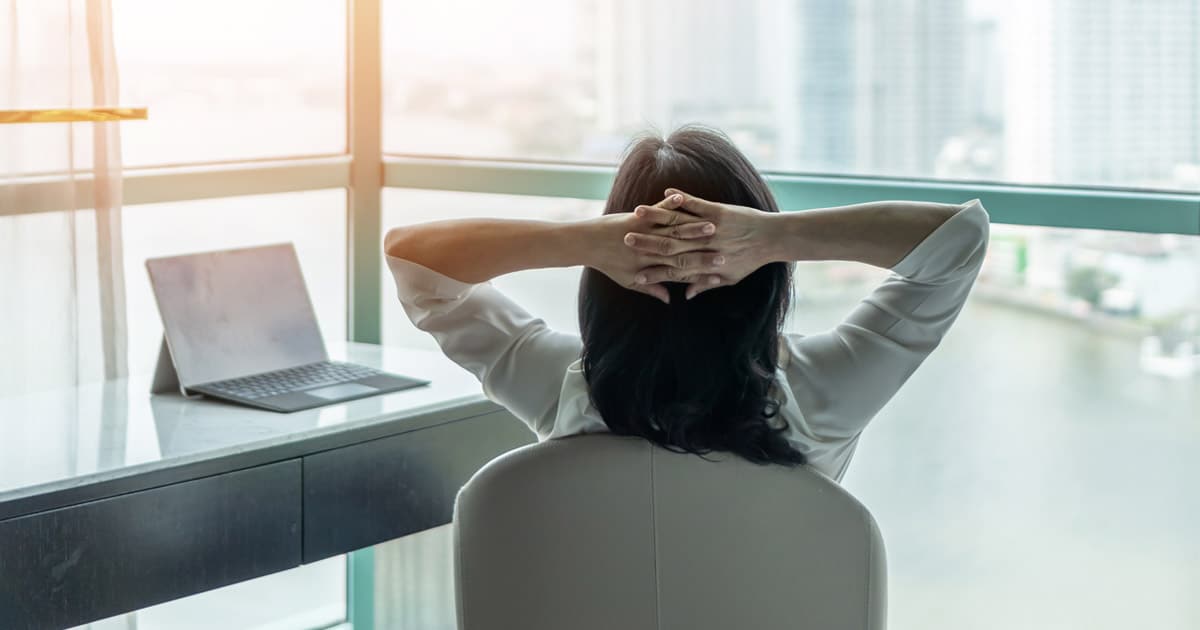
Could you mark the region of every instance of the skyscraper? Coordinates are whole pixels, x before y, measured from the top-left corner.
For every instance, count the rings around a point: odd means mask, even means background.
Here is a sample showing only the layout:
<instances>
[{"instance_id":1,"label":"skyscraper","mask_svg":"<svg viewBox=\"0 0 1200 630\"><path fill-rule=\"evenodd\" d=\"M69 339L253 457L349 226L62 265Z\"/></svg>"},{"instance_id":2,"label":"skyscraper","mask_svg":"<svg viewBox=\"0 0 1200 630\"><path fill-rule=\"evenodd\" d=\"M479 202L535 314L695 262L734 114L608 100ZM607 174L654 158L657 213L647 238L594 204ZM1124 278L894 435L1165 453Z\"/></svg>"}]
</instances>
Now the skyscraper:
<instances>
[{"instance_id":1,"label":"skyscraper","mask_svg":"<svg viewBox=\"0 0 1200 630\"><path fill-rule=\"evenodd\" d=\"M967 124L969 104L965 83L965 0L903 0L756 0L749 2L662 0L615 0L596 4L596 61L600 128L617 132L650 124L667 127L694 120L726 129L759 164L775 169L917 175L930 175L941 146Z\"/></svg>"},{"instance_id":2,"label":"skyscraper","mask_svg":"<svg viewBox=\"0 0 1200 630\"><path fill-rule=\"evenodd\" d=\"M594 71L597 84L598 126L607 133L626 134L652 127L665 131L684 123L699 122L721 127L735 136L741 128L768 127L766 86L768 79L763 70L759 41L760 13L766 1L730 2L719 0L612 0L592 3L596 38Z\"/></svg>"},{"instance_id":3,"label":"skyscraper","mask_svg":"<svg viewBox=\"0 0 1200 630\"><path fill-rule=\"evenodd\" d=\"M963 0L859 0L855 4L855 52L856 69L855 138L856 170L872 174L929 176L933 174L935 160L944 143L967 128L971 87L965 84L967 22Z\"/></svg>"},{"instance_id":4,"label":"skyscraper","mask_svg":"<svg viewBox=\"0 0 1200 630\"><path fill-rule=\"evenodd\" d=\"M1200 162L1200 5L1194 0L1053 0L1037 3L1015 3L1013 18L1008 21L1006 49L1011 52L1006 75L1006 143L1008 147L1007 175L1014 180L1081 184L1164 187L1179 185L1177 171Z\"/></svg>"}]
</instances>

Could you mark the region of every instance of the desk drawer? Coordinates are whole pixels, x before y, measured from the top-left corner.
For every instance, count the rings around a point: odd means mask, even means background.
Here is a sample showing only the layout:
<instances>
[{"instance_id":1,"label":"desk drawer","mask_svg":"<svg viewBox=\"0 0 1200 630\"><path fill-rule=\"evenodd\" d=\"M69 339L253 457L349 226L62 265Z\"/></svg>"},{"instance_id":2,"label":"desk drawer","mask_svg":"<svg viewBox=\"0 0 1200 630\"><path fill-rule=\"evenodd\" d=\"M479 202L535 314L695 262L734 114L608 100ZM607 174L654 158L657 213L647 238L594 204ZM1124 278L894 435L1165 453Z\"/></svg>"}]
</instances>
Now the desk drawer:
<instances>
[{"instance_id":1,"label":"desk drawer","mask_svg":"<svg viewBox=\"0 0 1200 630\"><path fill-rule=\"evenodd\" d=\"M304 457L304 562L309 563L451 522L456 493L476 471L493 458L514 448L533 442L535 437L526 426L504 410L476 417L340 448Z\"/></svg>"},{"instance_id":2,"label":"desk drawer","mask_svg":"<svg viewBox=\"0 0 1200 630\"><path fill-rule=\"evenodd\" d=\"M295 459L7 520L0 522L0 628L9 629L73 626L289 568L300 564L300 460Z\"/></svg>"}]
</instances>

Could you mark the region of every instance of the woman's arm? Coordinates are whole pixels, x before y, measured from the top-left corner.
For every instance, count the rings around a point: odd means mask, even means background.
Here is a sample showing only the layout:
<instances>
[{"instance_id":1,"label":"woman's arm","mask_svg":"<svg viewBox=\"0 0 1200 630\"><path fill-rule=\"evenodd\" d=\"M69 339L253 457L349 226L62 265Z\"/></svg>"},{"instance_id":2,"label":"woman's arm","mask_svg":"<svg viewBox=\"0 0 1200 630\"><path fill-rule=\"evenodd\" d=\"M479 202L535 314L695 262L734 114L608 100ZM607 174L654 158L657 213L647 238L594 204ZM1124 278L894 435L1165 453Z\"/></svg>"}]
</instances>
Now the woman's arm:
<instances>
[{"instance_id":1,"label":"woman's arm","mask_svg":"<svg viewBox=\"0 0 1200 630\"><path fill-rule=\"evenodd\" d=\"M387 233L384 249L388 255L414 262L462 282L481 283L504 274L527 269L584 265L599 270L623 286L651 295L665 302L668 298L667 289L656 282L638 282L639 272L646 267L667 268L686 266L693 268L712 268L713 253L692 253L682 256L665 256L656 252L640 253L629 250L624 241L630 232L655 234L678 244L685 238L705 243L715 229L711 222L701 221L686 213L664 210L661 205L637 212L612 214L580 221L562 222L492 219L471 219L440 221L396 228Z\"/></svg>"},{"instance_id":2,"label":"woman's arm","mask_svg":"<svg viewBox=\"0 0 1200 630\"><path fill-rule=\"evenodd\" d=\"M785 405L795 404L798 411L789 415L804 419L792 423L791 429L827 440L853 440L943 340L964 306L985 259L989 230L989 218L981 203L976 200L954 208L954 213L891 266L893 273L865 297L835 328L813 335L784 334L787 349L785 369L792 394ZM905 244L897 238L897 246L886 254L891 256L904 249Z\"/></svg>"},{"instance_id":3,"label":"woman's arm","mask_svg":"<svg viewBox=\"0 0 1200 630\"><path fill-rule=\"evenodd\" d=\"M885 268L892 268L936 229L960 209L959 205L903 201L883 201L799 212L775 213L703 200L669 188L666 194L683 199L677 204L669 204L717 225L716 235L706 243L665 243L663 237L650 234L634 234L630 245L640 251L662 252L668 245L684 250L703 248L719 255L721 264L717 269L684 269L682 275L690 284L689 297L718 286L734 284L763 265L772 262L835 260L855 261ZM681 278L679 268L655 268L643 273L648 283Z\"/></svg>"},{"instance_id":4,"label":"woman's arm","mask_svg":"<svg viewBox=\"0 0 1200 630\"><path fill-rule=\"evenodd\" d=\"M836 260L860 262L883 268L892 268L932 232L961 208L957 205L905 201L883 201L788 213L769 213L761 219L766 229L766 248L771 261L805 261Z\"/></svg>"},{"instance_id":5,"label":"woman's arm","mask_svg":"<svg viewBox=\"0 0 1200 630\"><path fill-rule=\"evenodd\" d=\"M388 232L385 239L385 250L388 255L411 261L460 281L474 284L488 281L506 273L535 268L565 267L587 264L588 243L602 237L597 233L599 226L590 222L560 223L545 221L488 219L464 219L442 221L395 228Z\"/></svg>"}]
</instances>

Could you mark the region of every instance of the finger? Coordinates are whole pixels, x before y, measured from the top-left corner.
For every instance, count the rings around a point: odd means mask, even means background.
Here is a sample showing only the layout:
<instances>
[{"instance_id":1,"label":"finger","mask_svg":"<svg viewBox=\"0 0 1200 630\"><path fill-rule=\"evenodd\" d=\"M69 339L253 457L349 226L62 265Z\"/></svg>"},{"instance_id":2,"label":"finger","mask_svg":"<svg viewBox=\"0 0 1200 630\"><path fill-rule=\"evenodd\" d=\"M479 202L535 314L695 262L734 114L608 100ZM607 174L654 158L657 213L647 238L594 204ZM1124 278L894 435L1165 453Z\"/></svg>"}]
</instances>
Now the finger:
<instances>
[{"instance_id":1,"label":"finger","mask_svg":"<svg viewBox=\"0 0 1200 630\"><path fill-rule=\"evenodd\" d=\"M648 295L657 299L665 304L670 304L668 289L660 284L650 284L646 285L636 284L628 287L633 290Z\"/></svg>"},{"instance_id":2,"label":"finger","mask_svg":"<svg viewBox=\"0 0 1200 630\"><path fill-rule=\"evenodd\" d=\"M692 278L692 280L685 292L685 299L690 300L704 292L718 287L722 285L723 279L717 275L699 275Z\"/></svg>"},{"instance_id":3,"label":"finger","mask_svg":"<svg viewBox=\"0 0 1200 630\"><path fill-rule=\"evenodd\" d=\"M680 254L674 256L644 255L638 257L637 261L641 268L645 268L657 266L668 266L683 270L710 272L723 266L726 261L725 256L717 252L705 251L699 251Z\"/></svg>"},{"instance_id":4,"label":"finger","mask_svg":"<svg viewBox=\"0 0 1200 630\"><path fill-rule=\"evenodd\" d=\"M656 207L672 210L679 208L682 204L684 200L683 195L679 194L672 194L670 195L666 195L663 200L655 204Z\"/></svg>"},{"instance_id":5,"label":"finger","mask_svg":"<svg viewBox=\"0 0 1200 630\"><path fill-rule=\"evenodd\" d=\"M703 218L709 219L713 219L717 217L721 209L721 204L708 201L688 194L673 188L669 188L665 192L667 199L678 195L682 198L682 202L676 207L684 209L691 213Z\"/></svg>"},{"instance_id":6,"label":"finger","mask_svg":"<svg viewBox=\"0 0 1200 630\"><path fill-rule=\"evenodd\" d=\"M664 282L690 282L694 276L701 272L693 270L680 269L672 266L663 265L659 266L650 267L640 270L635 278L635 282L640 285L652 285Z\"/></svg>"},{"instance_id":7,"label":"finger","mask_svg":"<svg viewBox=\"0 0 1200 630\"><path fill-rule=\"evenodd\" d=\"M706 247L705 243L694 240L682 240L658 235L629 232L624 236L624 243L635 250L649 254L654 254L662 256L672 256L682 253L700 250Z\"/></svg>"},{"instance_id":8,"label":"finger","mask_svg":"<svg viewBox=\"0 0 1200 630\"><path fill-rule=\"evenodd\" d=\"M683 196L678 194L667 196L662 200L652 205L646 204L638 205L634 212L641 208L654 209L660 209L670 211L678 209L683 201ZM643 216L640 212L637 216Z\"/></svg>"},{"instance_id":9,"label":"finger","mask_svg":"<svg viewBox=\"0 0 1200 630\"><path fill-rule=\"evenodd\" d=\"M646 223L657 226L671 226L695 223L706 224L712 224L688 213L676 211L655 206L639 205L634 211L635 216L644 219Z\"/></svg>"},{"instance_id":10,"label":"finger","mask_svg":"<svg viewBox=\"0 0 1200 630\"><path fill-rule=\"evenodd\" d=\"M670 238L687 240L704 239L706 244L714 234L716 230L715 224L708 222L703 221L696 222L663 226L651 229L648 233L654 235L662 236Z\"/></svg>"}]
</instances>

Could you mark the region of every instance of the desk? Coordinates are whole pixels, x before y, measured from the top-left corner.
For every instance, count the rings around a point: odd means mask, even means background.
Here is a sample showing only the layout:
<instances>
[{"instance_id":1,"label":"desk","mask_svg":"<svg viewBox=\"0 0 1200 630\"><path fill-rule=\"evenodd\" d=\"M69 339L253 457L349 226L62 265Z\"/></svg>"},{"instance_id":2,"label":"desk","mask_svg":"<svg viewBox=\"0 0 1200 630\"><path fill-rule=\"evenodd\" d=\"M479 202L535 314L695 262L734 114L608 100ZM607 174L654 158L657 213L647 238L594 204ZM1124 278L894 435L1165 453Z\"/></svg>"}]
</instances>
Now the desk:
<instances>
[{"instance_id":1,"label":"desk","mask_svg":"<svg viewBox=\"0 0 1200 630\"><path fill-rule=\"evenodd\" d=\"M476 379L437 353L349 344L330 350L334 357L432 380L429 386L287 415L172 395L149 395L149 378L134 378L0 399L0 628L57 627L77 625L330 557L450 522L455 494L472 473L495 456L534 440L532 433L503 409L485 398Z\"/></svg>"}]
</instances>

